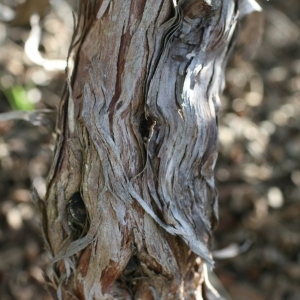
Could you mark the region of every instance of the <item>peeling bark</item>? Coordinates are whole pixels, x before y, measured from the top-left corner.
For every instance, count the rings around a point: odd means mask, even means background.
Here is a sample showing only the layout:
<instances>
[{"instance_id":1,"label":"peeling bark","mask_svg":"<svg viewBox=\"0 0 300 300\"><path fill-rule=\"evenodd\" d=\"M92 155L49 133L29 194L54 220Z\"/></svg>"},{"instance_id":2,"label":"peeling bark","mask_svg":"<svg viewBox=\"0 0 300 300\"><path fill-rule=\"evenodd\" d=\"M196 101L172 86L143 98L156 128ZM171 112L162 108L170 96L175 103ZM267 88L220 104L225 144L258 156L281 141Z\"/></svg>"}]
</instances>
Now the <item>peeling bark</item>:
<instances>
[{"instance_id":1,"label":"peeling bark","mask_svg":"<svg viewBox=\"0 0 300 300\"><path fill-rule=\"evenodd\" d=\"M214 182L213 171L217 155L217 118L220 105L219 94L224 85L224 68L234 41L239 15L239 2L232 0L182 0L176 1L148 0L130 1L90 0L81 2L78 14L79 18L71 49L75 55L74 67L61 103L58 126L59 131L52 168L49 174L46 199L40 205L43 217L43 227L47 248L53 257L54 275L52 279L62 299L218 299L208 290L203 269L214 266L211 251L211 234L218 221L217 193ZM253 2L244 0L243 5L249 8Z\"/></svg>"}]
</instances>

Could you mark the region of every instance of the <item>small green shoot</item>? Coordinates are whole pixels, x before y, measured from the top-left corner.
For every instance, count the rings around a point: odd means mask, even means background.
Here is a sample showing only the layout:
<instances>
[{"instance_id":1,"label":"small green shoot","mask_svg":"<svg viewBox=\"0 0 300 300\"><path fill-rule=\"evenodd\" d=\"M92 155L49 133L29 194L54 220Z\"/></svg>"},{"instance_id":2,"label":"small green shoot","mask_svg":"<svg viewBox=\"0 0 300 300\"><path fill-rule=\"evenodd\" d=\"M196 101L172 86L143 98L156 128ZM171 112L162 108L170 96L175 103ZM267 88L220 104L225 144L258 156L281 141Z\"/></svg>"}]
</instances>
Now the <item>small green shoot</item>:
<instances>
[{"instance_id":1,"label":"small green shoot","mask_svg":"<svg viewBox=\"0 0 300 300\"><path fill-rule=\"evenodd\" d=\"M18 110L31 111L35 109L35 107L33 103L31 103L27 96L26 91L23 86L19 85L16 85L7 90L3 91L10 105L13 110Z\"/></svg>"}]
</instances>

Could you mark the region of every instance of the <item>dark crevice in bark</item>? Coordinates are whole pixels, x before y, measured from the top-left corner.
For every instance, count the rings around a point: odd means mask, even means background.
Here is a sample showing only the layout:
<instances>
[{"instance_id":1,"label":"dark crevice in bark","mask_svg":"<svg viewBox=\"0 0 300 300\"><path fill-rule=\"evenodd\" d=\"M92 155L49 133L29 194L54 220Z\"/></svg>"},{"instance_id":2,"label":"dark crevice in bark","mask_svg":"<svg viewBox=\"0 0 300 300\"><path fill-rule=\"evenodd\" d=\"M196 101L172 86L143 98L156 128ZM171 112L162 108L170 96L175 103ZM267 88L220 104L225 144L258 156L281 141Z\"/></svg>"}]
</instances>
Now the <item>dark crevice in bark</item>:
<instances>
[{"instance_id":1,"label":"dark crevice in bark","mask_svg":"<svg viewBox=\"0 0 300 300\"><path fill-rule=\"evenodd\" d=\"M130 31L128 29L124 34L124 30L127 24L123 24L122 33L123 31L119 45L120 45L117 62L117 77L116 81L115 92L112 98L108 109L110 126L110 131L113 135L113 116L115 109L116 104L121 94L122 88L122 78L124 70L124 67L126 59L126 55L127 49L131 39Z\"/></svg>"},{"instance_id":2,"label":"dark crevice in bark","mask_svg":"<svg viewBox=\"0 0 300 300\"><path fill-rule=\"evenodd\" d=\"M139 131L141 135L143 142L146 144L150 136L149 136L151 128L153 124L153 121L150 116L146 118L145 113L143 113L140 119L140 122Z\"/></svg>"},{"instance_id":3,"label":"dark crevice in bark","mask_svg":"<svg viewBox=\"0 0 300 300\"><path fill-rule=\"evenodd\" d=\"M68 224L69 226L74 232L77 237L77 238L82 236L86 234L88 232L89 226L89 217L88 212L85 205L80 193L81 192L75 192L77 193L73 194L71 198L70 198L66 207L66 211L68 220Z\"/></svg>"}]
</instances>

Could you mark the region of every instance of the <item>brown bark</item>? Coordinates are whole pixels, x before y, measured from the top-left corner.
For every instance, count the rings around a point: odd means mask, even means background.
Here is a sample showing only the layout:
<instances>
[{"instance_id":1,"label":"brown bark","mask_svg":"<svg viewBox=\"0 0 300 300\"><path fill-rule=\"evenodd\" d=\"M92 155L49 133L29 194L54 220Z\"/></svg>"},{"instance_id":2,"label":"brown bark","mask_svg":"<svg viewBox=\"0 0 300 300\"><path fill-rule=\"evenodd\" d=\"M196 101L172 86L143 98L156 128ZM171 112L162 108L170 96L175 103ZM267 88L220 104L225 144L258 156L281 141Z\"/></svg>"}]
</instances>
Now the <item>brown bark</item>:
<instances>
[{"instance_id":1,"label":"brown bark","mask_svg":"<svg viewBox=\"0 0 300 300\"><path fill-rule=\"evenodd\" d=\"M57 286L58 294L65 299L200 299L211 296L206 288L203 270L205 264L212 268L213 262L211 254L211 233L217 222L217 194L214 182L213 171L217 155L217 117L219 109L219 94L223 87L225 62L233 44L239 12L239 2L232 0L183 0L175 1L149 0L129 1L92 0L81 2L77 29L72 46L75 59L74 68L61 104L58 125L59 131L53 164L49 175L46 200L39 203L44 217L43 225L46 244L53 257L54 275L52 279Z\"/></svg>"}]
</instances>

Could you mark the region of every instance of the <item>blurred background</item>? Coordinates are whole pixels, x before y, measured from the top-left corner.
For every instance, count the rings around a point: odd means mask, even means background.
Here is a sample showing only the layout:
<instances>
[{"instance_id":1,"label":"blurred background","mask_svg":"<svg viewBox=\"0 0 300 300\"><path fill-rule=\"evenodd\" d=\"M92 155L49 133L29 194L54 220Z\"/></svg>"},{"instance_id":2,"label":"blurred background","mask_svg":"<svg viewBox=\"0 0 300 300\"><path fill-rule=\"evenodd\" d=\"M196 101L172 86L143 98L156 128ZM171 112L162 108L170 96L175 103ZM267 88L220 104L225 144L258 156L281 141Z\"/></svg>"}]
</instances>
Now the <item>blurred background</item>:
<instances>
[{"instance_id":1,"label":"blurred background","mask_svg":"<svg viewBox=\"0 0 300 300\"><path fill-rule=\"evenodd\" d=\"M214 249L221 249L233 243L240 246L240 254L232 258L217 259L215 272L230 299L237 300L285 299L290 300L300 299L300 97L300 0L260 0L259 4L263 7L265 18L265 28L262 44L251 61L242 61L233 55L226 72L226 89L222 97L222 110L220 118L220 152L216 170L216 176L219 192L220 222L214 238ZM45 192L45 180L51 163L54 140L52 132L56 116L50 110L58 107L64 81L65 61L73 29L72 11L75 7L74 1L52 0L0 0L0 113L7 113L0 118L0 299L8 300L52 299L46 290L42 270L47 267L48 258L44 251L37 217L30 198L30 189L32 182L42 196Z\"/></svg>"}]
</instances>

